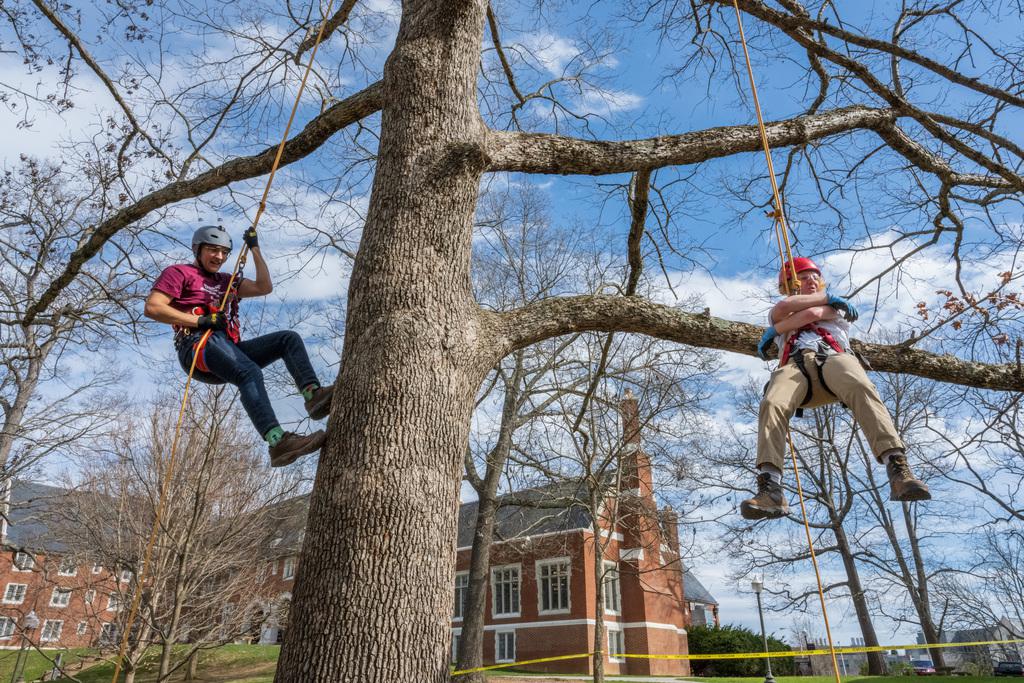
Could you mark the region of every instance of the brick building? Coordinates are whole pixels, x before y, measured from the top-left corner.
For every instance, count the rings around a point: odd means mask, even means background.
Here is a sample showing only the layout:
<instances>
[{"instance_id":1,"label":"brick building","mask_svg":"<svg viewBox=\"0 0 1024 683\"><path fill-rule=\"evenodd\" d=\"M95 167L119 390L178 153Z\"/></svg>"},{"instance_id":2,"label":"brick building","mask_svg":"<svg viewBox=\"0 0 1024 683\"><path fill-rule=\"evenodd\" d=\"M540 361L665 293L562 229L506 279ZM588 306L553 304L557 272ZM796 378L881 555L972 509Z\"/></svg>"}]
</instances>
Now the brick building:
<instances>
[{"instance_id":1,"label":"brick building","mask_svg":"<svg viewBox=\"0 0 1024 683\"><path fill-rule=\"evenodd\" d=\"M0 600L0 648L21 648L24 638L42 647L90 647L116 639L114 621L123 602L124 589L130 577L127 573L109 569L86 558L64 557L62 546L53 540L43 519L49 506L59 504L64 491L58 488L24 481L9 482L0 501L4 513L0 523L0 585L3 591ZM33 612L38 619L38 627L29 633L24 631L25 616Z\"/></svg>"},{"instance_id":2,"label":"brick building","mask_svg":"<svg viewBox=\"0 0 1024 683\"><path fill-rule=\"evenodd\" d=\"M636 401L628 396L622 404L626 440L620 484L619 509L613 528L599 523L603 549L601 578L596 574L593 518L586 508L572 505L556 509L504 504L499 510L491 556L484 643L484 664L509 662L588 652L594 650L597 580L604 581L604 620L607 631L605 672L611 674L689 675L687 660L627 659L616 656L623 653L664 655L688 653L686 628L691 622L691 606L699 606L702 624L706 606L714 606L714 617L717 621L717 604L702 585L695 597L686 598L684 571L679 557L677 517L670 507L659 509L655 500L649 459L641 448ZM476 502L464 504L460 510L455 587L455 616L452 626L454 652L459 640L477 508ZM525 666L535 671L591 673L592 659L582 658ZM517 499L557 499L572 491L558 491L552 486L514 493Z\"/></svg>"}]
</instances>

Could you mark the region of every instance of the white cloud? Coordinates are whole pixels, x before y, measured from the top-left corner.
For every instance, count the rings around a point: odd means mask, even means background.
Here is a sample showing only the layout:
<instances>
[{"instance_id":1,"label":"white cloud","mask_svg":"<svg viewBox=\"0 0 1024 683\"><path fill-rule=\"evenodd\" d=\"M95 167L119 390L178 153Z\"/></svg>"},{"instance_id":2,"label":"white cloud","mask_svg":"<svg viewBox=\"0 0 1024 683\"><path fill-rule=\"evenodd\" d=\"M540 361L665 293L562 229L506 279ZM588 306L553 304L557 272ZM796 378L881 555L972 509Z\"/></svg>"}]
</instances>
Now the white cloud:
<instances>
[{"instance_id":1,"label":"white cloud","mask_svg":"<svg viewBox=\"0 0 1024 683\"><path fill-rule=\"evenodd\" d=\"M526 35L522 42L523 47L534 56L537 61L554 76L561 76L570 62L581 55L581 51L577 44L569 39L548 33L539 33Z\"/></svg>"},{"instance_id":2,"label":"white cloud","mask_svg":"<svg viewBox=\"0 0 1024 683\"><path fill-rule=\"evenodd\" d=\"M627 91L590 88L584 91L579 100L584 112L605 116L620 112L636 109L644 103L644 97Z\"/></svg>"}]
</instances>

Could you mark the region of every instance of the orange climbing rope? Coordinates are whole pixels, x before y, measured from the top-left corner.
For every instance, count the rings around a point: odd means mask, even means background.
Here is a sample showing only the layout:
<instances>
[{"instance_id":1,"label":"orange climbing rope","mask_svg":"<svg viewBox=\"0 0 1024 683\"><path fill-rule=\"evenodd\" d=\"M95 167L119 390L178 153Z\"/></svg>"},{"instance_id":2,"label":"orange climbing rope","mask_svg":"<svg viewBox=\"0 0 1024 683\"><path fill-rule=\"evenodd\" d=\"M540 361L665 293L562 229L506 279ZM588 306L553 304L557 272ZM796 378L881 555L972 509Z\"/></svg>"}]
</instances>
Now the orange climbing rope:
<instances>
[{"instance_id":1,"label":"orange climbing rope","mask_svg":"<svg viewBox=\"0 0 1024 683\"><path fill-rule=\"evenodd\" d=\"M793 285L798 283L795 265L788 269L784 268L786 263L794 264L788 229L786 222L766 130L764 123L742 21L742 17L737 0L733 0L734 7L757 119L759 131L773 193L773 211L769 215L773 218L776 240L782 265L783 280L787 296L793 294ZM824 622L836 683L841 683L840 675L824 595L820 570L816 557L800 477L796 450L794 446L791 434L787 425L787 440L791 455L796 484L809 552L813 564Z\"/></svg>"},{"instance_id":2,"label":"orange climbing rope","mask_svg":"<svg viewBox=\"0 0 1024 683\"><path fill-rule=\"evenodd\" d=\"M131 631L141 602L142 588L147 576L154 546L165 508L169 483L173 475L184 415L187 406L191 383L199 356L198 349L202 349L213 330L207 330L200 340L189 371L178 416L173 440L166 470L161 473L159 463L157 468L158 476L162 479L156 513L144 555L141 570L137 578L131 606L122 637L111 683L117 683ZM288 120L274 159L252 226L254 232L265 210L267 198L281 160L286 142L328 21L334 2L329 0ZM246 262L249 246L243 242L219 309L224 310L231 295L237 276Z\"/></svg>"}]
</instances>

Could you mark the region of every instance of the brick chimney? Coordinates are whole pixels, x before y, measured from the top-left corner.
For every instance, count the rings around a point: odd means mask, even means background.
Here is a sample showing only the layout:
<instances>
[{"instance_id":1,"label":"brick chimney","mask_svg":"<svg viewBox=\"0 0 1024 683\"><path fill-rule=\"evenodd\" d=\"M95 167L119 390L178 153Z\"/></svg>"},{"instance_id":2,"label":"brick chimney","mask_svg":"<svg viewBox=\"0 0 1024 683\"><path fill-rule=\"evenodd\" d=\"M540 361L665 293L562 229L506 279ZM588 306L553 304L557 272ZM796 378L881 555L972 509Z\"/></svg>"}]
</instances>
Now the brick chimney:
<instances>
[{"instance_id":1,"label":"brick chimney","mask_svg":"<svg viewBox=\"0 0 1024 683\"><path fill-rule=\"evenodd\" d=\"M666 505L661 511L660 514L662 525L662 532L667 545L672 551L678 555L679 551L678 524L678 515L670 505Z\"/></svg>"},{"instance_id":2,"label":"brick chimney","mask_svg":"<svg viewBox=\"0 0 1024 683\"><path fill-rule=\"evenodd\" d=\"M641 445L642 437L638 405L638 401L633 395L631 391L627 388L620 403L620 412L622 417L623 439L623 447L622 466L623 474L621 487L625 491L633 492L638 496L646 498L652 496L653 491L649 457L643 452Z\"/></svg>"}]
</instances>

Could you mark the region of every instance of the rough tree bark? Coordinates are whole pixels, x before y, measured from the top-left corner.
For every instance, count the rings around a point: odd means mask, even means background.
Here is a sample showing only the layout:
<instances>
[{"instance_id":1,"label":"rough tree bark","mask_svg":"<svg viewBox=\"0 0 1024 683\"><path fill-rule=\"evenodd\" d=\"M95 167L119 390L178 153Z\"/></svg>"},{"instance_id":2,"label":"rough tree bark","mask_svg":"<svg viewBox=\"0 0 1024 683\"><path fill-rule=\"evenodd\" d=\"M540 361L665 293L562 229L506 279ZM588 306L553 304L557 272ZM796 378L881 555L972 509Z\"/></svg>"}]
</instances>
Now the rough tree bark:
<instances>
[{"instance_id":1,"label":"rough tree bark","mask_svg":"<svg viewBox=\"0 0 1024 683\"><path fill-rule=\"evenodd\" d=\"M447 681L451 591L461 462L476 390L492 364L490 354L478 353L480 328L470 286L471 239L479 180L485 166L481 150L485 130L476 110L476 82L485 6L480 0L444 2L406 1L394 49L385 65L379 158L365 229L351 279L346 338L329 431L310 502L309 524L294 595L292 621L277 671L276 681Z\"/></svg>"}]
</instances>

